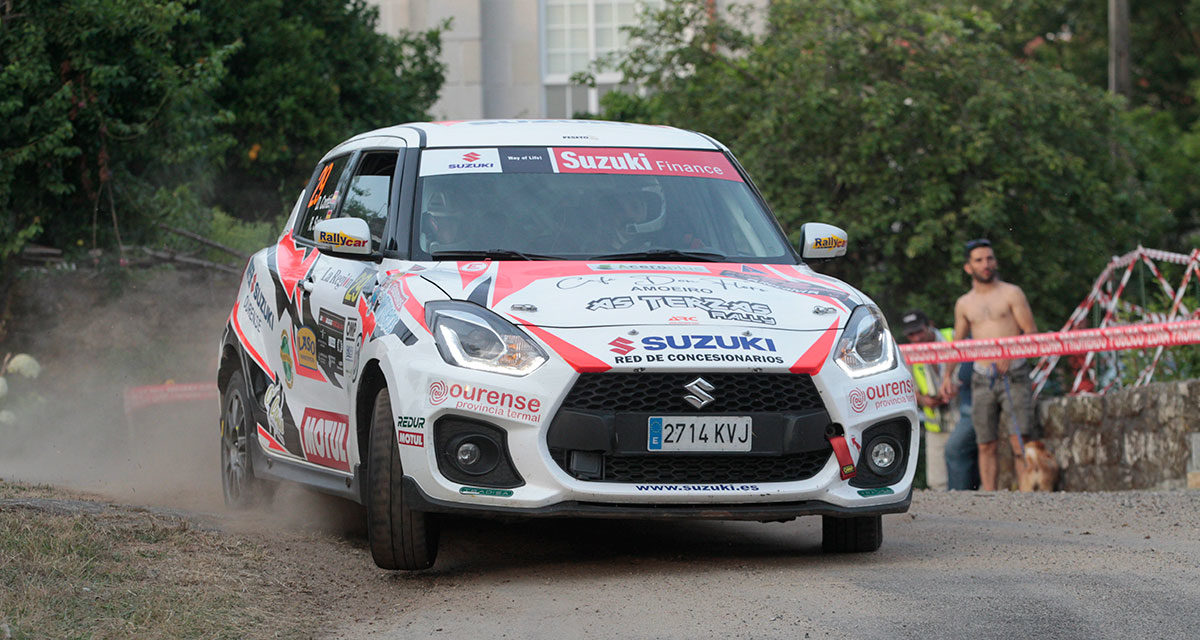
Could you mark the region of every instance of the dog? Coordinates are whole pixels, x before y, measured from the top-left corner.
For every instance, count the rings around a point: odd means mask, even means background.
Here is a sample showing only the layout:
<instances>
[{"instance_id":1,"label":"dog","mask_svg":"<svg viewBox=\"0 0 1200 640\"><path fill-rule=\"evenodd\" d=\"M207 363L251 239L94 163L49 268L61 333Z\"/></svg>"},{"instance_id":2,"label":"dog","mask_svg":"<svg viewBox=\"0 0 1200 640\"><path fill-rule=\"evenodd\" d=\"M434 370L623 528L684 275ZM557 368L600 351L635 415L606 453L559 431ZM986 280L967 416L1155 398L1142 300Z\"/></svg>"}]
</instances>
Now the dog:
<instances>
[{"instance_id":1,"label":"dog","mask_svg":"<svg viewBox=\"0 0 1200 640\"><path fill-rule=\"evenodd\" d=\"M1019 479L1019 488L1022 492L1039 491L1053 491L1058 478L1059 466L1042 441L1031 441L1024 444L1024 452L1025 472L1023 477Z\"/></svg>"}]
</instances>

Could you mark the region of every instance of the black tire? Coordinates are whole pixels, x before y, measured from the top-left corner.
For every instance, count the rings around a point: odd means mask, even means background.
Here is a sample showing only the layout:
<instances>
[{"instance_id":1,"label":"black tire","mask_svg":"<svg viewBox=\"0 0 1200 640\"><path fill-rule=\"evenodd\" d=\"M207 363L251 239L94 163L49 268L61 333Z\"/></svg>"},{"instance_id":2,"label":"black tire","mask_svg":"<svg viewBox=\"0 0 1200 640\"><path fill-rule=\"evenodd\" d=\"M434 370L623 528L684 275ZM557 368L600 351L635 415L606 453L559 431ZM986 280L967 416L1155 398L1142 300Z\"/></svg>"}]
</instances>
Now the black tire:
<instances>
[{"instance_id":1,"label":"black tire","mask_svg":"<svg viewBox=\"0 0 1200 640\"><path fill-rule=\"evenodd\" d=\"M438 523L433 515L410 509L406 503L402 489L403 472L399 455L388 390L384 387L377 395L372 413L368 452L367 479L368 486L367 499L368 533L372 555L376 564L383 569L419 570L431 567L436 559L439 536Z\"/></svg>"},{"instance_id":2,"label":"black tire","mask_svg":"<svg viewBox=\"0 0 1200 640\"><path fill-rule=\"evenodd\" d=\"M823 516L823 530L822 549L828 553L845 553L874 552L880 548L882 541L882 518L879 514L872 516L842 517Z\"/></svg>"},{"instance_id":3,"label":"black tire","mask_svg":"<svg viewBox=\"0 0 1200 640\"><path fill-rule=\"evenodd\" d=\"M274 484L255 477L253 472L250 450L254 422L250 411L251 405L247 397L242 373L238 371L231 375L222 396L222 410L220 418L221 436L221 477L225 504L229 509L244 510L269 502L274 492Z\"/></svg>"}]
</instances>

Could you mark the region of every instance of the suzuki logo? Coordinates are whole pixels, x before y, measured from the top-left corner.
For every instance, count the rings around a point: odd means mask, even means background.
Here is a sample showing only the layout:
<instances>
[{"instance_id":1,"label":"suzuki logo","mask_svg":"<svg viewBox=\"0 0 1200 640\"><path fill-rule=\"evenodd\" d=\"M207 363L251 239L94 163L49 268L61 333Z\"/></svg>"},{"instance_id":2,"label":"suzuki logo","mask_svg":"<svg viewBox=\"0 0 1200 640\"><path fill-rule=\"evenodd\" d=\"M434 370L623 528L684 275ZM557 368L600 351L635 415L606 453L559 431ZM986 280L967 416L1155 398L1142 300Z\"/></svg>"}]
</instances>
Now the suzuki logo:
<instances>
[{"instance_id":1,"label":"suzuki logo","mask_svg":"<svg viewBox=\"0 0 1200 640\"><path fill-rule=\"evenodd\" d=\"M474 152L469 153L465 154L461 157L466 162L471 163L476 161L480 159L481 155Z\"/></svg>"},{"instance_id":2,"label":"suzuki logo","mask_svg":"<svg viewBox=\"0 0 1200 640\"><path fill-rule=\"evenodd\" d=\"M613 348L610 350L621 355L626 355L635 350L634 343L626 338L618 337L609 343Z\"/></svg>"},{"instance_id":3,"label":"suzuki logo","mask_svg":"<svg viewBox=\"0 0 1200 640\"><path fill-rule=\"evenodd\" d=\"M702 408L713 402L716 399L708 393L716 388L700 376L684 386L685 390L692 392L683 399L694 407L698 409Z\"/></svg>"}]
</instances>

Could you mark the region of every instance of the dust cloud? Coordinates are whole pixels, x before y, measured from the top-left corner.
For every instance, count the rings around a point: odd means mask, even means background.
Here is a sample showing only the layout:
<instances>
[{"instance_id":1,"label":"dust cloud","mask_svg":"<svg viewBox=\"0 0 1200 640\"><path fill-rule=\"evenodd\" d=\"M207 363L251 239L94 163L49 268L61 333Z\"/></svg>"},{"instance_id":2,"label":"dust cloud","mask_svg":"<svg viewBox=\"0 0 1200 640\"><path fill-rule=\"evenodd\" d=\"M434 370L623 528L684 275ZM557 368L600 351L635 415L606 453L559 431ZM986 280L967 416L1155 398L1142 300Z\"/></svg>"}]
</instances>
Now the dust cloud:
<instances>
[{"instance_id":1,"label":"dust cloud","mask_svg":"<svg viewBox=\"0 0 1200 640\"><path fill-rule=\"evenodd\" d=\"M37 274L18 281L7 338L0 346L0 354L26 352L41 361L42 373L35 381L8 376L11 391L1 407L14 411L16 425L0 426L0 475L2 479L53 485L100 495L114 501L203 512L225 512L220 480L219 401L215 386L219 341L238 289L238 276L192 271L127 271L114 274L83 271ZM269 509L233 519L250 527L259 522L353 534L363 529L359 506L287 486L281 487ZM210 383L213 391L204 399L159 404L126 412L123 397L128 388L169 383Z\"/></svg>"}]
</instances>

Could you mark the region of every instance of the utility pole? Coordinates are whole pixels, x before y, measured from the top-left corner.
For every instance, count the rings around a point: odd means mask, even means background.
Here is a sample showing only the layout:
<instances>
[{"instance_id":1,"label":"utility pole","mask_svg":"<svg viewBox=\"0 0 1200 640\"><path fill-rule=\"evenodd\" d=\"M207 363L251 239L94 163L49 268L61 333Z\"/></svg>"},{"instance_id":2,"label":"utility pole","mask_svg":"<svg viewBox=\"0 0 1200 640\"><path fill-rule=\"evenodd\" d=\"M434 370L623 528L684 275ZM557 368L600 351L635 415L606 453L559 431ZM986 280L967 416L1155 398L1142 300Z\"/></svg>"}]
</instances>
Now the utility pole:
<instances>
[{"instance_id":1,"label":"utility pole","mask_svg":"<svg viewBox=\"0 0 1200 640\"><path fill-rule=\"evenodd\" d=\"M1131 93L1129 7L1128 0L1108 0L1109 18L1109 88L1110 92L1129 98Z\"/></svg>"}]
</instances>

